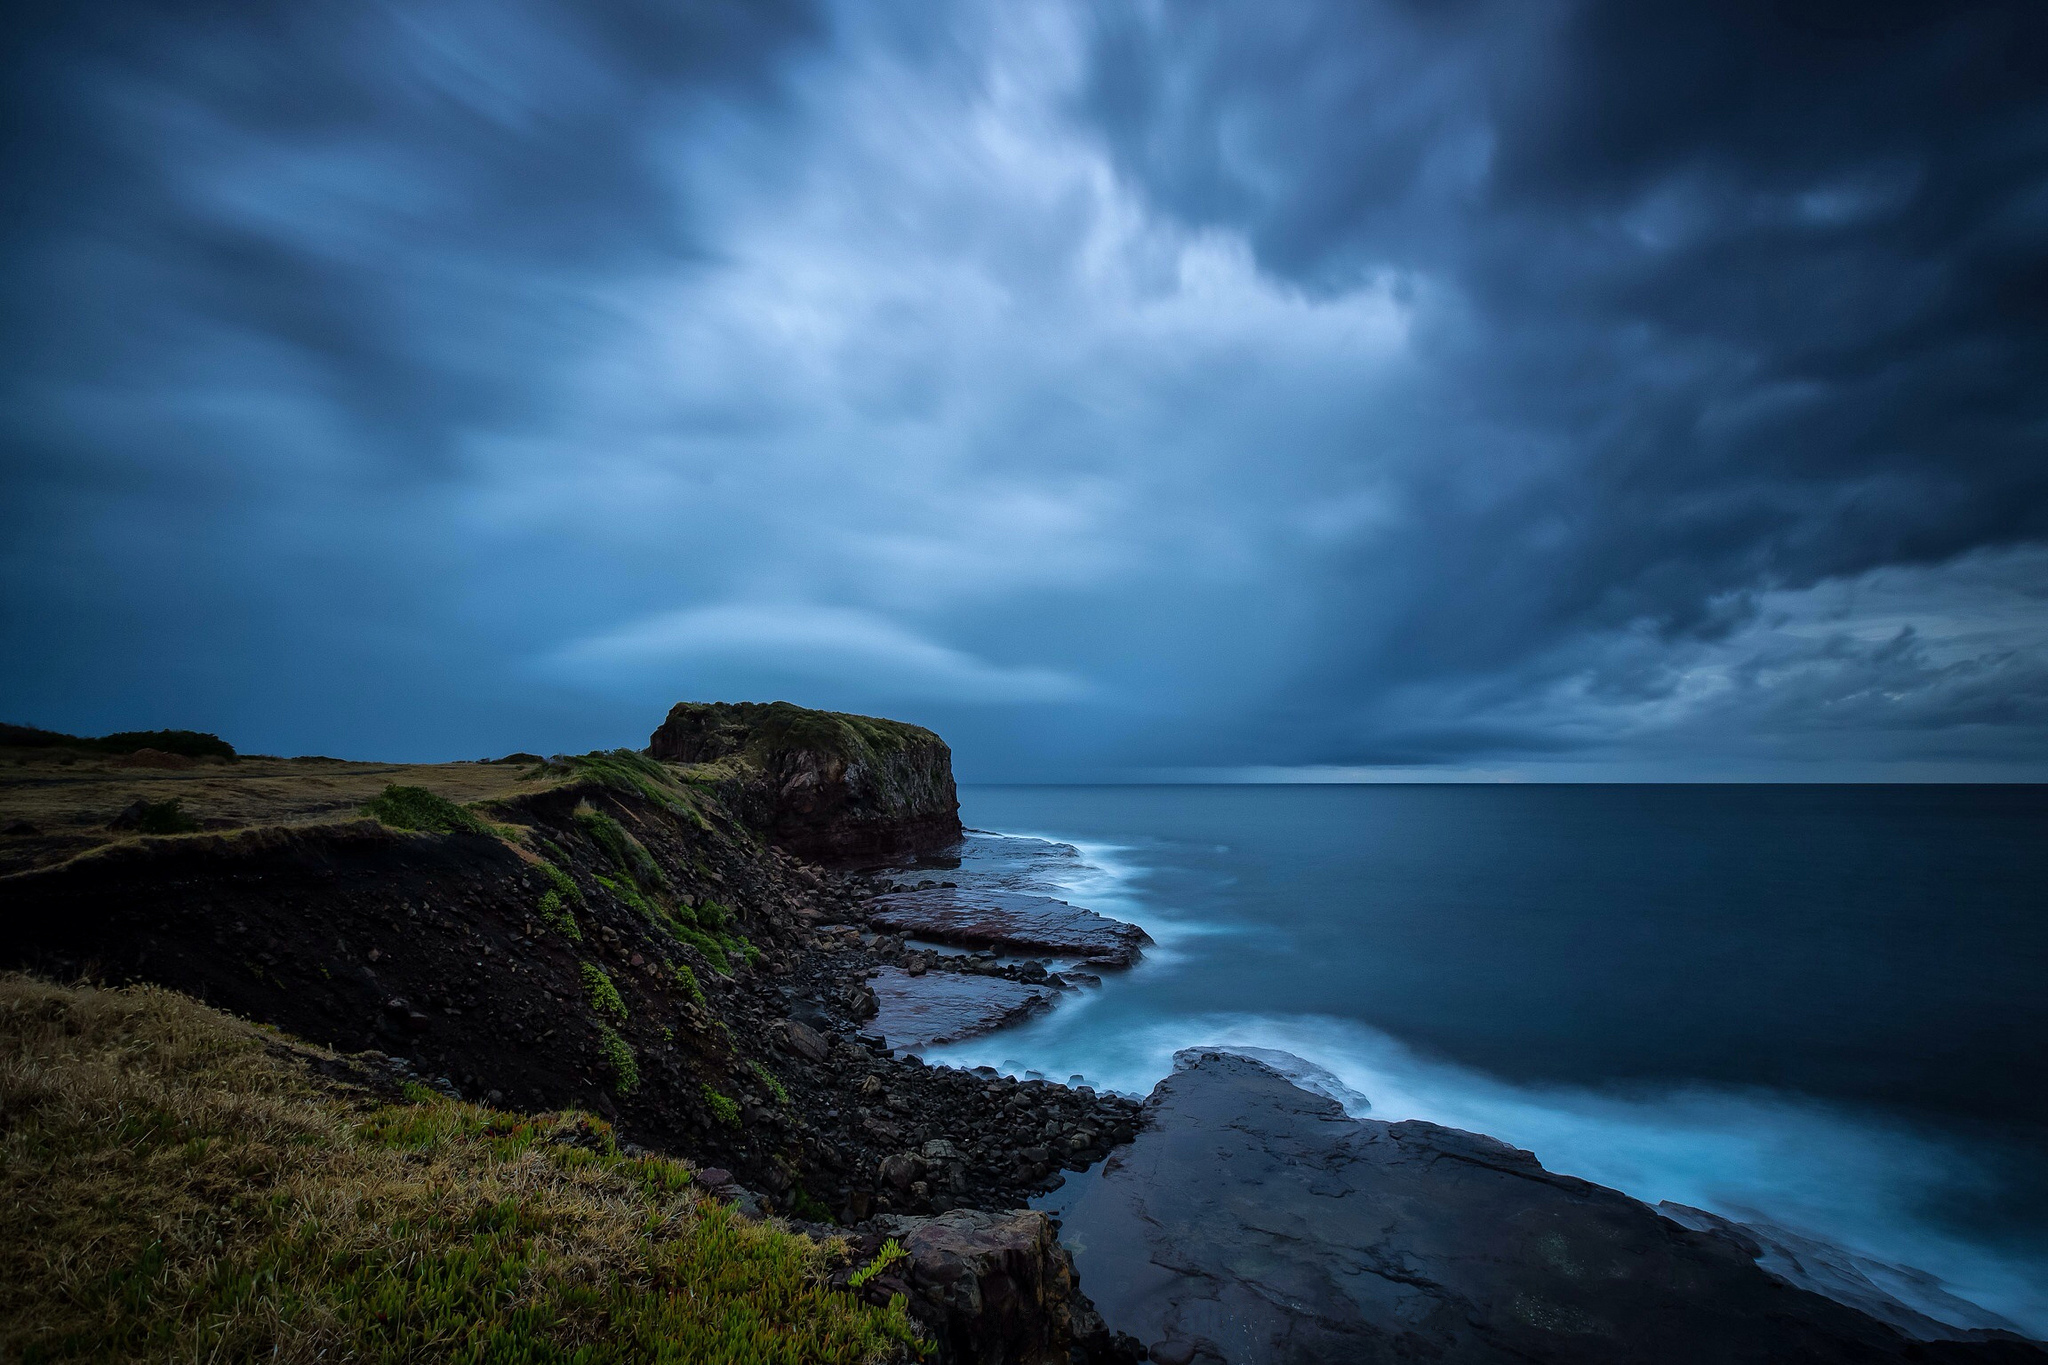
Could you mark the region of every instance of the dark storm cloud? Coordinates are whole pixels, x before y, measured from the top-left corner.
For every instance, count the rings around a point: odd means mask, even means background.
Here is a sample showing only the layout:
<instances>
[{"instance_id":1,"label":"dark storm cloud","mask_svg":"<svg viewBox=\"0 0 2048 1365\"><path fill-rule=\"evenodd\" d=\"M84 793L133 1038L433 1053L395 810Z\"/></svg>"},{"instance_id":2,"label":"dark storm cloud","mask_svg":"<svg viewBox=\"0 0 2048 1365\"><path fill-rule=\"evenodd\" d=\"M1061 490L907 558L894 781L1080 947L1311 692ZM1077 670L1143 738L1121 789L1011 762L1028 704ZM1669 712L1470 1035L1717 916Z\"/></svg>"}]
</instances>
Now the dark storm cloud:
<instances>
[{"instance_id":1,"label":"dark storm cloud","mask_svg":"<svg viewBox=\"0 0 2048 1365\"><path fill-rule=\"evenodd\" d=\"M2039 540L2048 517L2048 385L2048 12L2030 6L1501 5L1146 9L1106 23L1087 95L1123 168L1168 212L1245 232L1266 268L1318 289L1386 268L1432 274L1456 290L1464 315L1421 339L1436 361L1431 398L1450 477L1431 488L1424 533L1392 557L1423 582L1392 619L1381 621L1341 583L1329 596L1331 632L1353 637L1311 685L1306 710L1339 710L1361 680L1520 672L1528 659L1582 634L1649 623L1666 637L1724 635L1742 615L1740 594ZM1370 757L1383 703L1368 690L1355 753ZM1388 567L1383 543L1352 566L1366 597ZM1475 745L1498 745L1497 727L1474 724Z\"/></svg>"},{"instance_id":2,"label":"dark storm cloud","mask_svg":"<svg viewBox=\"0 0 2048 1365\"><path fill-rule=\"evenodd\" d=\"M199 723L257 746L421 756L635 741L676 695L765 695L924 719L953 738L969 777L1089 775L1178 767L1380 765L1686 775L1732 759L1787 776L1869 762L1975 774L2048 765L2048 461L2048 20L2037 7L1540 4L1016 5L403 3L104 7L21 22L8 37L0 612L8 718L89 730Z\"/></svg>"}]
</instances>

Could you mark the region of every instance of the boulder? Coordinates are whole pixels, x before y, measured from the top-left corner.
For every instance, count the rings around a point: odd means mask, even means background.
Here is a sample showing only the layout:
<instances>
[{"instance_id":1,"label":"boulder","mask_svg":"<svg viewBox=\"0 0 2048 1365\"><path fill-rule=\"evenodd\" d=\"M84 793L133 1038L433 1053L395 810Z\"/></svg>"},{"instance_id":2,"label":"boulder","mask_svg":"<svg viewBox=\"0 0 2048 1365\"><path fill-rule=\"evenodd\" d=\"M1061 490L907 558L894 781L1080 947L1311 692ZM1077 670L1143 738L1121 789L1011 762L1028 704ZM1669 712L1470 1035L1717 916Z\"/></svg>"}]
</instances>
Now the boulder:
<instances>
[{"instance_id":1,"label":"boulder","mask_svg":"<svg viewBox=\"0 0 2048 1365\"><path fill-rule=\"evenodd\" d=\"M1884 1320L1766 1273L1755 1242L1689 1229L1621 1193L1545 1170L1532 1154L1483 1136L1423 1123L1352 1119L1336 1101L1302 1088L1262 1061L1204 1049L1180 1055L1181 1068L1153 1091L1146 1130L1080 1186L1065 1209L1063 1232L1107 1322L1147 1343L1155 1361L1303 1362L1435 1362L1439 1365L1621 1365L1639 1362L2014 1362L2048 1365L2048 1352L2007 1332L1954 1326L1945 1339L1911 1340Z\"/></svg>"},{"instance_id":2,"label":"boulder","mask_svg":"<svg viewBox=\"0 0 2048 1365\"><path fill-rule=\"evenodd\" d=\"M1049 1215L1033 1210L998 1212L958 1209L927 1218L887 1218L879 1220L886 1234L897 1239L910 1257L899 1275L909 1288L910 1309L936 1341L942 1360L958 1365L1068 1365L1078 1352L1083 1359L1100 1358L1109 1338L1100 1318L1080 1291L1070 1255L1060 1243Z\"/></svg>"}]
</instances>

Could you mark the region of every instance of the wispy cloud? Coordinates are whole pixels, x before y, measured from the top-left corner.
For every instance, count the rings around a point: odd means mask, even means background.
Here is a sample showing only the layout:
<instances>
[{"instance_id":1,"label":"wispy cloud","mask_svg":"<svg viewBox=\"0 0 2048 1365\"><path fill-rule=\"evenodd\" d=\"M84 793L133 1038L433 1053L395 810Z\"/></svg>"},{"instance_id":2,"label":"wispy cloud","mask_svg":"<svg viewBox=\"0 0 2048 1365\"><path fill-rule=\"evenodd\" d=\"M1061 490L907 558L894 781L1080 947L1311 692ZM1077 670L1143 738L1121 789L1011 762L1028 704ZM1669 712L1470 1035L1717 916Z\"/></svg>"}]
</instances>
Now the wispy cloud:
<instances>
[{"instance_id":1,"label":"wispy cloud","mask_svg":"<svg viewBox=\"0 0 2048 1365\"><path fill-rule=\"evenodd\" d=\"M681 690L708 671L747 673L766 685L788 678L816 679L912 700L975 703L1063 702L1086 698L1092 690L1083 679L1049 668L999 665L921 636L881 615L853 609L793 604L726 604L658 614L567 645L546 657L542 665L558 675L596 687L637 685L652 675L673 681Z\"/></svg>"}]
</instances>

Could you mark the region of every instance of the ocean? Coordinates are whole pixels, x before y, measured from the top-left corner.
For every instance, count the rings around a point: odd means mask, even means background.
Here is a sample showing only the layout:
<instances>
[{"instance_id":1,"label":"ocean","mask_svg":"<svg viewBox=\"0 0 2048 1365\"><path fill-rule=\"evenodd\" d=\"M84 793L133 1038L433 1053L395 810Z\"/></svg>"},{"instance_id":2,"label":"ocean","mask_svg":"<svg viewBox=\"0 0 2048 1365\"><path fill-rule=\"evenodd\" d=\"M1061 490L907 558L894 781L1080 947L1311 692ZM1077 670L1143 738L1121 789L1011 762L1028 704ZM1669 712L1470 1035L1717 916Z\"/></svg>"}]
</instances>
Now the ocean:
<instances>
[{"instance_id":1,"label":"ocean","mask_svg":"<svg viewBox=\"0 0 2048 1365\"><path fill-rule=\"evenodd\" d=\"M1205 1044L1284 1050L1324 1069L1318 1085L1360 1116L1422 1119L1489 1134L1531 1150L1548 1166L1655 1202L1666 1199L1816 1235L1865 1256L1934 1273L1960 1295L2048 1337L2048 789L2027 787L1721 786L1238 786L964 787L961 799L971 834L957 858L929 864L957 883L1039 890L1145 927L1157 941L1141 964L1020 1027L925 1053L928 1060L1142 1093L1170 1071L1175 1050Z\"/></svg>"}]
</instances>

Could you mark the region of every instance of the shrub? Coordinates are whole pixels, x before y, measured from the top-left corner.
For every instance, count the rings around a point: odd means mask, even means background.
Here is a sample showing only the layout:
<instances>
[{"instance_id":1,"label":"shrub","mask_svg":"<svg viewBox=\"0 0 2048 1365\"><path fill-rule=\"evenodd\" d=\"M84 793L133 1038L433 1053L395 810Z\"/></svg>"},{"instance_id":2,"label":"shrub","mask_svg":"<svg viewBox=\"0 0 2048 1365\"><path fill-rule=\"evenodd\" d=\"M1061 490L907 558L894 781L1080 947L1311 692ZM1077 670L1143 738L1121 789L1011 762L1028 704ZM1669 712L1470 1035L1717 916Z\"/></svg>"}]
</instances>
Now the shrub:
<instances>
[{"instance_id":1,"label":"shrub","mask_svg":"<svg viewBox=\"0 0 2048 1365\"><path fill-rule=\"evenodd\" d=\"M599 1024L599 1046L601 1054L614 1072L616 1093L622 1096L631 1095L640 1085L640 1074L636 1058L629 1044L609 1025Z\"/></svg>"},{"instance_id":2,"label":"shrub","mask_svg":"<svg viewBox=\"0 0 2048 1365\"><path fill-rule=\"evenodd\" d=\"M94 739L10 724L0 724L0 745L19 747L58 747L113 754L127 754L146 748L193 758L214 757L232 760L238 757L234 747L214 734L184 730L166 730L117 733Z\"/></svg>"},{"instance_id":3,"label":"shrub","mask_svg":"<svg viewBox=\"0 0 2048 1365\"><path fill-rule=\"evenodd\" d=\"M538 904L538 911L544 922L573 941L580 943L583 937L580 927L573 914L567 907L559 891L551 889L544 893Z\"/></svg>"},{"instance_id":4,"label":"shrub","mask_svg":"<svg viewBox=\"0 0 2048 1365\"><path fill-rule=\"evenodd\" d=\"M706 1006L708 1002L694 971L686 963L671 963L671 971L674 978L683 987L698 1006Z\"/></svg>"},{"instance_id":5,"label":"shrub","mask_svg":"<svg viewBox=\"0 0 2048 1365\"><path fill-rule=\"evenodd\" d=\"M424 788L392 784L362 808L364 813L390 827L403 830L434 833L464 832L490 834L492 830L483 820L462 807Z\"/></svg>"},{"instance_id":6,"label":"shrub","mask_svg":"<svg viewBox=\"0 0 2048 1365\"><path fill-rule=\"evenodd\" d=\"M88 747L107 753L130 753L146 748L195 758L216 757L232 760L238 756L234 747L214 734L184 730L159 730L136 732L121 732L85 742Z\"/></svg>"},{"instance_id":7,"label":"shrub","mask_svg":"<svg viewBox=\"0 0 2048 1365\"><path fill-rule=\"evenodd\" d=\"M596 880L604 888L644 918L666 925L672 923L667 915L651 903L630 883L600 876Z\"/></svg>"},{"instance_id":8,"label":"shrub","mask_svg":"<svg viewBox=\"0 0 2048 1365\"><path fill-rule=\"evenodd\" d=\"M727 1127L736 1128L740 1127L740 1115L737 1103L732 1099L718 1092L707 1084L702 1086L702 1093L708 1109L717 1121Z\"/></svg>"},{"instance_id":9,"label":"shrub","mask_svg":"<svg viewBox=\"0 0 2048 1365\"><path fill-rule=\"evenodd\" d=\"M173 797L157 802L137 801L126 814L132 815L132 828L144 834L172 834L193 832L200 829L200 823L182 811L182 797Z\"/></svg>"},{"instance_id":10,"label":"shrub","mask_svg":"<svg viewBox=\"0 0 2048 1365\"><path fill-rule=\"evenodd\" d=\"M589 1002L594 1011L622 1022L628 1017L627 1007L608 974L594 964L585 962L580 964L580 972Z\"/></svg>"},{"instance_id":11,"label":"shrub","mask_svg":"<svg viewBox=\"0 0 2048 1365\"><path fill-rule=\"evenodd\" d=\"M541 860L539 864L541 870L551 883L553 887L565 901L583 902L583 895L575 880L553 862Z\"/></svg>"},{"instance_id":12,"label":"shrub","mask_svg":"<svg viewBox=\"0 0 2048 1365\"><path fill-rule=\"evenodd\" d=\"M759 1061L751 1061L749 1065L759 1079L778 1103L787 1106L791 1104L791 1098L782 1083Z\"/></svg>"}]
</instances>

